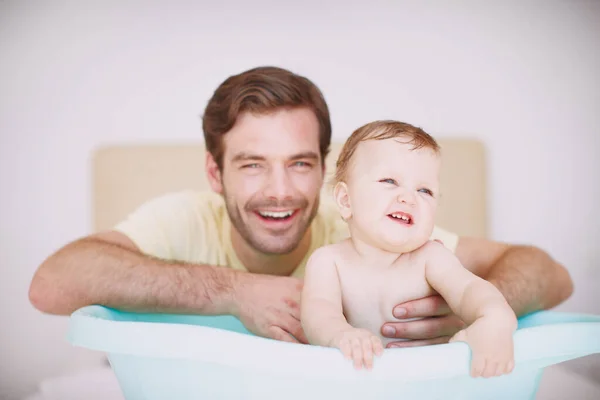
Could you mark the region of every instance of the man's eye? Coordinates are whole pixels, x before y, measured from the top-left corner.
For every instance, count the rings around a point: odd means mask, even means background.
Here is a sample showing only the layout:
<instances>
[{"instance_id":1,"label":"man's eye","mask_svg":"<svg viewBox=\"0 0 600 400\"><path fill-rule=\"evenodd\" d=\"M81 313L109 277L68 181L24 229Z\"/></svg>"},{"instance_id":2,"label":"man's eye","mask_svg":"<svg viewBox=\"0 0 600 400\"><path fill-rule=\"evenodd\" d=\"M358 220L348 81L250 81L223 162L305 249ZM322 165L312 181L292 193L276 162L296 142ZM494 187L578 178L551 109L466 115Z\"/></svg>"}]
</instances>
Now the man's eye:
<instances>
[{"instance_id":1,"label":"man's eye","mask_svg":"<svg viewBox=\"0 0 600 400\"><path fill-rule=\"evenodd\" d=\"M242 168L247 169L251 169L260 167L261 166L257 163L253 163L251 164L246 164L242 166Z\"/></svg>"},{"instance_id":2,"label":"man's eye","mask_svg":"<svg viewBox=\"0 0 600 400\"><path fill-rule=\"evenodd\" d=\"M394 179L388 178L384 179L383 179L378 182L380 182L384 183L395 184L397 183Z\"/></svg>"},{"instance_id":3,"label":"man's eye","mask_svg":"<svg viewBox=\"0 0 600 400\"><path fill-rule=\"evenodd\" d=\"M298 172L307 172L311 171L313 166L312 164L305 161L297 161L292 164L291 168L293 168Z\"/></svg>"},{"instance_id":4,"label":"man's eye","mask_svg":"<svg viewBox=\"0 0 600 400\"><path fill-rule=\"evenodd\" d=\"M294 166L303 167L309 167L310 165L309 163L302 161L298 161L294 163Z\"/></svg>"},{"instance_id":5,"label":"man's eye","mask_svg":"<svg viewBox=\"0 0 600 400\"><path fill-rule=\"evenodd\" d=\"M419 189L419 192L427 194L430 196L433 196L433 192L430 190L426 188L421 188L423 189Z\"/></svg>"}]
</instances>

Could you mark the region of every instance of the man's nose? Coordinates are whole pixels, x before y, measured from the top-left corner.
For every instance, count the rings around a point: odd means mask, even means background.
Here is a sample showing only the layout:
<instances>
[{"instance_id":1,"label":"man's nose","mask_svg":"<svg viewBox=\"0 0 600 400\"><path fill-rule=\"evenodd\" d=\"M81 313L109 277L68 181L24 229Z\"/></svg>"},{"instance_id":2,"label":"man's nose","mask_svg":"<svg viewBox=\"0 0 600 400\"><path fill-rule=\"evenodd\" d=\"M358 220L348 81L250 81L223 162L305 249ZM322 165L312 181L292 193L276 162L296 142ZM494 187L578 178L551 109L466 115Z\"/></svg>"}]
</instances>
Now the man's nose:
<instances>
[{"instance_id":1,"label":"man's nose","mask_svg":"<svg viewBox=\"0 0 600 400\"><path fill-rule=\"evenodd\" d=\"M285 168L273 168L268 176L264 191L264 195L269 198L280 200L290 199L293 195L293 185L289 176Z\"/></svg>"}]
</instances>

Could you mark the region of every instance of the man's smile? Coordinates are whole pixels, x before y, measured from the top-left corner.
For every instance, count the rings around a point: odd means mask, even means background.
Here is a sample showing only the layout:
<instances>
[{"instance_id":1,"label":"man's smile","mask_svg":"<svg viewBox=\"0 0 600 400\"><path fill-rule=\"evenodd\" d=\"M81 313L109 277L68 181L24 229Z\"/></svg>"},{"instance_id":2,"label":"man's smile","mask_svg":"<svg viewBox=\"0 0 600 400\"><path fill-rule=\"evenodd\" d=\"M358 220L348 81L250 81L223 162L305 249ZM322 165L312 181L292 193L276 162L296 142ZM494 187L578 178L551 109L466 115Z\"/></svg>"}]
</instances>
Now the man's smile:
<instances>
[{"instance_id":1,"label":"man's smile","mask_svg":"<svg viewBox=\"0 0 600 400\"><path fill-rule=\"evenodd\" d=\"M300 209L288 209L284 210L256 210L252 212L262 224L266 227L270 229L284 230L292 226L295 222L296 218L300 213Z\"/></svg>"}]
</instances>

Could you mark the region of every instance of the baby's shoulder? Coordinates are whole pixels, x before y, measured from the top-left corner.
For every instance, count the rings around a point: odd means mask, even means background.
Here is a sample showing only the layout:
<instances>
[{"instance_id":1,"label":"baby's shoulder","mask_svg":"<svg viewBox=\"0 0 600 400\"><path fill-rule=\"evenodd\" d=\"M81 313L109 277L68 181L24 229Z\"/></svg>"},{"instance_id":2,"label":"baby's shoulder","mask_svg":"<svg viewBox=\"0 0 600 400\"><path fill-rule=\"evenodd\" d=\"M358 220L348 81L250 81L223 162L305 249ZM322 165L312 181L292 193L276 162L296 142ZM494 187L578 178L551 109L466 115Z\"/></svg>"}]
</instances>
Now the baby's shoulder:
<instances>
[{"instance_id":1,"label":"baby's shoulder","mask_svg":"<svg viewBox=\"0 0 600 400\"><path fill-rule=\"evenodd\" d=\"M304 272L305 278L315 279L324 275L330 274L334 271L337 271L338 266L340 263L339 258L340 250L338 244L328 244L320 247L314 250L309 257L305 265L305 270Z\"/></svg>"},{"instance_id":2,"label":"baby's shoulder","mask_svg":"<svg viewBox=\"0 0 600 400\"><path fill-rule=\"evenodd\" d=\"M422 261L426 261L434 259L447 258L452 257L453 255L452 251L439 242L440 241L430 240L423 245L419 248L412 252L412 257L417 260Z\"/></svg>"},{"instance_id":3,"label":"baby's shoulder","mask_svg":"<svg viewBox=\"0 0 600 400\"><path fill-rule=\"evenodd\" d=\"M337 264L335 265L343 264L346 258L352 253L351 249L348 244L348 240L342 240L342 241L322 246L313 251L313 252L309 258L313 261L332 263Z\"/></svg>"},{"instance_id":4,"label":"baby's shoulder","mask_svg":"<svg viewBox=\"0 0 600 400\"><path fill-rule=\"evenodd\" d=\"M335 263L340 253L339 247L337 243L335 244L330 244L322 246L314 250L310 256L307 264L322 263Z\"/></svg>"}]
</instances>

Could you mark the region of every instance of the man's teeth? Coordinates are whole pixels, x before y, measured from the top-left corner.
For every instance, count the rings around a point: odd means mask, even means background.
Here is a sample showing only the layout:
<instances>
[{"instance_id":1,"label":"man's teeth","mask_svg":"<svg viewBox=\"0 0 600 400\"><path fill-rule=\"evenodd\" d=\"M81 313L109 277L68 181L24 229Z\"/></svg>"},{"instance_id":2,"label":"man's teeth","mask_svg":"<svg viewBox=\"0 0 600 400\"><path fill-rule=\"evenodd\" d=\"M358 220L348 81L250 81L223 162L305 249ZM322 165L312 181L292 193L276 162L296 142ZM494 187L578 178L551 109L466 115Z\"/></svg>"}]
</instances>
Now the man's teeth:
<instances>
[{"instance_id":1,"label":"man's teeth","mask_svg":"<svg viewBox=\"0 0 600 400\"><path fill-rule=\"evenodd\" d=\"M406 216L402 215L395 214L391 214L392 217L394 218L401 219L408 222L410 221L410 218Z\"/></svg>"},{"instance_id":2,"label":"man's teeth","mask_svg":"<svg viewBox=\"0 0 600 400\"><path fill-rule=\"evenodd\" d=\"M259 214L264 217L275 218L286 218L292 215L293 211L289 210L289 211L274 212L268 211L259 211Z\"/></svg>"}]
</instances>

